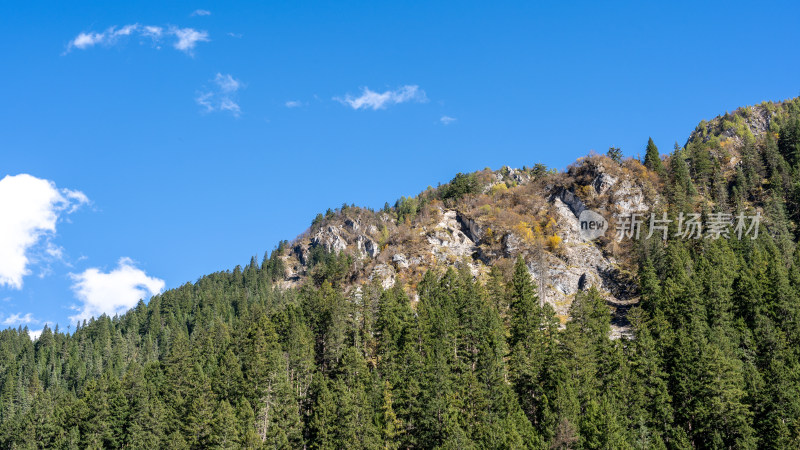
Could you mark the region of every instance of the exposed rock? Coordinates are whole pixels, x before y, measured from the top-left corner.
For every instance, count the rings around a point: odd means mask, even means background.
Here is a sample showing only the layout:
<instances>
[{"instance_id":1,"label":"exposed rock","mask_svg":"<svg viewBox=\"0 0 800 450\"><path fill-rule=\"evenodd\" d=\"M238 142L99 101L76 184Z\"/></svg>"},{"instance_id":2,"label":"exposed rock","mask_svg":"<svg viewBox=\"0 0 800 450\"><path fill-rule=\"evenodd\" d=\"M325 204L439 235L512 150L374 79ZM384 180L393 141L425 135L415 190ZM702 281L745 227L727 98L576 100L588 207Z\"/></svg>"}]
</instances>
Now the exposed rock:
<instances>
[{"instance_id":1,"label":"exposed rock","mask_svg":"<svg viewBox=\"0 0 800 450\"><path fill-rule=\"evenodd\" d=\"M642 190L639 186L635 186L630 180L625 180L620 183L619 187L612 192L611 196L611 200L618 208L621 215L629 215L633 213L642 213L649 210L652 205L648 205L645 201L645 196Z\"/></svg>"},{"instance_id":2,"label":"exposed rock","mask_svg":"<svg viewBox=\"0 0 800 450\"><path fill-rule=\"evenodd\" d=\"M397 253L399 254L395 254L392 258L392 262L399 268L408 268L409 264L407 259L405 255L401 253Z\"/></svg>"},{"instance_id":3,"label":"exposed rock","mask_svg":"<svg viewBox=\"0 0 800 450\"><path fill-rule=\"evenodd\" d=\"M314 246L322 245L326 251L334 253L344 251L347 247L347 241L340 235L341 229L339 226L330 226L325 229L318 231L316 235L311 240L311 244Z\"/></svg>"},{"instance_id":4,"label":"exposed rock","mask_svg":"<svg viewBox=\"0 0 800 450\"><path fill-rule=\"evenodd\" d=\"M567 205L577 219L582 211L586 209L586 205L572 192L566 189L559 189L551 199L552 202L556 198L560 199L563 203Z\"/></svg>"},{"instance_id":5,"label":"exposed rock","mask_svg":"<svg viewBox=\"0 0 800 450\"><path fill-rule=\"evenodd\" d=\"M560 195L556 195L551 198L557 215L557 229L564 242L558 257L547 254L544 274L540 273L536 264L531 264L530 272L538 284L545 283L545 300L553 306L557 313L566 316L576 293L595 287L603 294L612 309L635 301L635 284L616 268L616 260L605 255L595 241L585 241L581 235L579 223L573 211ZM621 192L611 192L612 195L628 199L628 203L623 203L622 208L634 208L643 205L643 201L633 201L629 199L640 200L641 189L625 183L613 183L609 187L612 191L616 189ZM625 335L628 325L621 320L614 322L615 336ZM573 194L565 197L579 210L583 202ZM625 311L621 306L618 311Z\"/></svg>"},{"instance_id":6,"label":"exposed rock","mask_svg":"<svg viewBox=\"0 0 800 450\"><path fill-rule=\"evenodd\" d=\"M508 171L508 175L511 179L519 184L522 184L530 180L530 175L526 172L519 169L509 168Z\"/></svg>"},{"instance_id":7,"label":"exposed rock","mask_svg":"<svg viewBox=\"0 0 800 450\"><path fill-rule=\"evenodd\" d=\"M478 244L482 239L484 235L484 231L483 227L474 220L463 215L463 214L458 213L456 217L463 231L472 242Z\"/></svg>"},{"instance_id":8,"label":"exposed rock","mask_svg":"<svg viewBox=\"0 0 800 450\"><path fill-rule=\"evenodd\" d=\"M297 271L304 267L303 266L297 267L299 266L292 265L290 255L283 255L278 257L283 263L284 271L283 276L283 280L287 280L295 282L300 280L300 275Z\"/></svg>"},{"instance_id":9,"label":"exposed rock","mask_svg":"<svg viewBox=\"0 0 800 450\"><path fill-rule=\"evenodd\" d=\"M345 220L345 226L354 232L358 232L360 229L360 225L358 222L348 218L348 219Z\"/></svg>"},{"instance_id":10,"label":"exposed rock","mask_svg":"<svg viewBox=\"0 0 800 450\"><path fill-rule=\"evenodd\" d=\"M578 281L578 290L582 291L587 290L588 286L587 275L585 272L584 274L582 274Z\"/></svg>"},{"instance_id":11,"label":"exposed rock","mask_svg":"<svg viewBox=\"0 0 800 450\"><path fill-rule=\"evenodd\" d=\"M359 235L356 239L356 246L359 253L362 257L367 257L375 258L380 252L379 245L369 238L363 235Z\"/></svg>"},{"instance_id":12,"label":"exposed rock","mask_svg":"<svg viewBox=\"0 0 800 450\"><path fill-rule=\"evenodd\" d=\"M396 273L393 267L387 264L378 264L372 271L369 277L369 280L377 279L380 280L383 289L389 289L393 287L395 283Z\"/></svg>"},{"instance_id":13,"label":"exposed rock","mask_svg":"<svg viewBox=\"0 0 800 450\"><path fill-rule=\"evenodd\" d=\"M475 244L462 229L462 222L458 221L456 211L448 210L443 213L440 222L436 224L435 228L427 234L426 238L431 247L431 253L440 261L446 261L472 255L476 250Z\"/></svg>"},{"instance_id":14,"label":"exposed rock","mask_svg":"<svg viewBox=\"0 0 800 450\"><path fill-rule=\"evenodd\" d=\"M368 280L378 280L384 288L390 288L400 279L409 286L414 286L426 269L449 267L464 268L483 281L490 268L501 258L513 259L522 254L529 262L529 271L540 288L541 298L552 306L564 321L569 317L569 308L578 292L596 287L614 310L624 312L624 305L636 301L635 283L628 278L613 258L604 252L606 239L586 240L581 233L578 218L583 211L593 211L610 220L614 214L646 211L654 200L646 198L643 185L627 167L603 167L611 162L596 158L572 169L566 176L535 180L525 171L505 170L494 175L498 182L508 183L509 178L525 183L539 184L521 189L520 199L531 198L534 205L523 205L503 217L503 210L482 209L481 203L469 199L452 205L459 209L446 209L442 203L434 203L416 218L398 225L394 216L385 212L352 212L327 218L322 226L299 238L293 245L284 282L299 286L308 275L305 269L309 262L309 250L318 245L331 252L345 252L356 257L353 268L351 289ZM518 225L528 223L533 216L538 221L556 219L546 230L562 239L537 250L515 230ZM508 207L509 195L483 197L480 202L495 201ZM621 330L626 326L621 315L613 325ZM378 243L384 239L388 250L381 249ZM578 194L586 192L589 197L581 198ZM493 234L487 232L490 223ZM586 183L594 187L586 190Z\"/></svg>"},{"instance_id":15,"label":"exposed rock","mask_svg":"<svg viewBox=\"0 0 800 450\"><path fill-rule=\"evenodd\" d=\"M559 233L562 239L565 244L570 244L584 241L580 234L578 219L568 205L558 196L554 198L553 203L558 217Z\"/></svg>"},{"instance_id":16,"label":"exposed rock","mask_svg":"<svg viewBox=\"0 0 800 450\"><path fill-rule=\"evenodd\" d=\"M503 251L505 257L512 257L518 254L520 250L521 244L520 238L513 233L506 233L503 238Z\"/></svg>"},{"instance_id":17,"label":"exposed rock","mask_svg":"<svg viewBox=\"0 0 800 450\"><path fill-rule=\"evenodd\" d=\"M296 244L292 249L292 251L302 265L308 265L308 249L301 244Z\"/></svg>"},{"instance_id":18,"label":"exposed rock","mask_svg":"<svg viewBox=\"0 0 800 450\"><path fill-rule=\"evenodd\" d=\"M602 194L612 187L617 183L618 179L611 175L602 171L603 169L601 165L599 168L600 173L596 176L592 183L593 187L598 194Z\"/></svg>"}]
</instances>

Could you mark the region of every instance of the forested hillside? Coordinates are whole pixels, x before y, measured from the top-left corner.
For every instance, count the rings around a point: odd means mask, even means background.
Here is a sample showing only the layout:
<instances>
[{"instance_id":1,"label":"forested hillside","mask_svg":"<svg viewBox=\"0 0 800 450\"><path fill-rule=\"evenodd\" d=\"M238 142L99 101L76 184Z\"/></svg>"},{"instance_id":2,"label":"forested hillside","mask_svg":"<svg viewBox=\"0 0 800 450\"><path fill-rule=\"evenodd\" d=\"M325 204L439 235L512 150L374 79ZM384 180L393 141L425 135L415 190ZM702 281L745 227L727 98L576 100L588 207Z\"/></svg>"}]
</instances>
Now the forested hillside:
<instances>
[{"instance_id":1,"label":"forested hillside","mask_svg":"<svg viewBox=\"0 0 800 450\"><path fill-rule=\"evenodd\" d=\"M651 139L641 160L623 160L617 150L583 159L563 173L540 167L460 174L451 182L375 211L345 205L318 217L306 233L242 267L211 275L156 296L120 317L99 317L69 331L47 328L33 341L25 327L0 331L0 447L5 448L552 448L567 449L800 448L800 198L800 99L743 108L699 125L687 142L664 159ZM674 221L666 240L641 237L620 244L610 236L589 244L573 240L562 220L577 203L612 213L624 206L622 191L658 214L761 214L760 233L740 238L731 230L717 239L677 237ZM573 283L573 267L584 265L576 274L595 282ZM611 333L621 320L626 333Z\"/></svg>"}]
</instances>

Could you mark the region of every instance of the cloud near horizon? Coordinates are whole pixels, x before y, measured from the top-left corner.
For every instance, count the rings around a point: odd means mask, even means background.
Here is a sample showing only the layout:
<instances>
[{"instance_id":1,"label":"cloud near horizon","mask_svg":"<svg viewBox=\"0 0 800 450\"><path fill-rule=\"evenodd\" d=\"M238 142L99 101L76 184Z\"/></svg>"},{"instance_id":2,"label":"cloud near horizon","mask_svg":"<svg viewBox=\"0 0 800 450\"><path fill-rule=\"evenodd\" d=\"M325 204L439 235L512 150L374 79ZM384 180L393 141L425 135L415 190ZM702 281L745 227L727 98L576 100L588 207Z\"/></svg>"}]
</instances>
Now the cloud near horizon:
<instances>
[{"instance_id":1,"label":"cloud near horizon","mask_svg":"<svg viewBox=\"0 0 800 450\"><path fill-rule=\"evenodd\" d=\"M112 26L101 32L82 32L69 42L65 54L75 49L84 50L99 45L110 47L122 42L126 38L137 37L142 40L148 40L159 48L158 44L168 37L174 38L172 44L174 48L187 54L192 55L197 43L210 41L208 32L191 28L182 28L174 26L165 27L148 25L141 25L137 23L120 27Z\"/></svg>"},{"instance_id":2,"label":"cloud near horizon","mask_svg":"<svg viewBox=\"0 0 800 450\"><path fill-rule=\"evenodd\" d=\"M22 325L35 324L39 323L39 320L34 319L31 313L27 313L23 315L21 313L17 313L11 315L7 317L2 321L2 325L6 326L17 325Z\"/></svg>"},{"instance_id":3,"label":"cloud near horizon","mask_svg":"<svg viewBox=\"0 0 800 450\"><path fill-rule=\"evenodd\" d=\"M161 292L165 286L164 280L149 276L142 270L136 267L130 258L124 257L118 261L117 267L109 272L103 272L97 268L90 268L79 274L69 274L73 281L72 289L77 299L81 301L82 305L73 307L78 313L68 318L73 323L106 314L110 316L123 313L137 304L140 299L144 300Z\"/></svg>"},{"instance_id":4,"label":"cloud near horizon","mask_svg":"<svg viewBox=\"0 0 800 450\"><path fill-rule=\"evenodd\" d=\"M28 328L28 332L30 339L34 341L40 337L43 331L45 326L52 326L51 322L43 322L33 317L31 313L22 314L20 313L10 315L0 322L4 326L9 327L13 326L20 327L28 327L31 325L38 325L42 327L36 330Z\"/></svg>"},{"instance_id":5,"label":"cloud near horizon","mask_svg":"<svg viewBox=\"0 0 800 450\"><path fill-rule=\"evenodd\" d=\"M416 85L406 85L394 90L388 90L382 93L372 91L367 87L363 87L361 96L355 97L348 94L344 97L334 97L335 100L356 110L361 109L370 109L374 110L383 109L391 105L411 102L424 103L428 101L426 94Z\"/></svg>"},{"instance_id":6,"label":"cloud near horizon","mask_svg":"<svg viewBox=\"0 0 800 450\"><path fill-rule=\"evenodd\" d=\"M29 265L43 259L60 259L62 249L51 241L55 237L57 221L65 215L73 213L81 206L89 203L89 199L82 192L68 189L58 189L54 182L25 174L7 175L0 182L0 285L19 290L23 285L23 278L31 273Z\"/></svg>"}]
</instances>

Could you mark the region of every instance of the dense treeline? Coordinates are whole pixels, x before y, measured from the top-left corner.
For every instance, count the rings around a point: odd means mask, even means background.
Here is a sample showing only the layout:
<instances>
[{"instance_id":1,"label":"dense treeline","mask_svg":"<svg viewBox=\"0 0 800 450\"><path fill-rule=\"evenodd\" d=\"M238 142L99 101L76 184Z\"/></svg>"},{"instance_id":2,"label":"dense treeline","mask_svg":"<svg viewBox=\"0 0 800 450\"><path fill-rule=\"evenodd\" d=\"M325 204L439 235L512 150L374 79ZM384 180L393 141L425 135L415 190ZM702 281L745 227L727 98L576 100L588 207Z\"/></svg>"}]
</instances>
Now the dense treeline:
<instances>
[{"instance_id":1,"label":"dense treeline","mask_svg":"<svg viewBox=\"0 0 800 450\"><path fill-rule=\"evenodd\" d=\"M328 282L286 293L272 287L269 264L215 274L156 297L119 318L100 317L69 335L48 329L33 343L25 330L6 330L1 334L0 444L5 448L169 447L392 448L796 448L800 442L800 322L797 293L800 289L800 256L788 261L769 237L751 241L672 242L648 256L642 272L643 306L630 313L636 340L609 340L610 312L597 290L579 294L572 306L572 319L562 330L549 305L540 306L525 264L518 261L508 279L496 269L486 284L477 283L468 272L429 273L418 288L419 300L414 306L403 289L366 286L358 297L346 298Z\"/></svg>"},{"instance_id":2,"label":"dense treeline","mask_svg":"<svg viewBox=\"0 0 800 450\"><path fill-rule=\"evenodd\" d=\"M667 213L765 211L759 238L683 239L676 237L636 241L631 251L639 266L640 305L628 313L634 339L610 340L611 313L600 292L593 288L577 294L564 326L547 303L542 306L522 256L506 273L496 264L486 280L477 281L467 270L430 271L418 285L413 301L401 285L384 291L376 282L345 294L351 258L315 248L309 258L310 282L300 289L278 290L285 242L260 264L254 258L246 267L210 275L155 297L119 317L94 319L69 333L46 328L34 342L25 328L0 331L0 447L5 448L538 448L678 449L685 448L800 448L800 250L796 250L800 187L800 108L790 105L762 140L743 133L740 165L726 175L723 149L715 138L694 140L662 161L652 140L648 143L644 163L662 182ZM476 190L473 178L460 174L446 190L449 202Z\"/></svg>"}]
</instances>

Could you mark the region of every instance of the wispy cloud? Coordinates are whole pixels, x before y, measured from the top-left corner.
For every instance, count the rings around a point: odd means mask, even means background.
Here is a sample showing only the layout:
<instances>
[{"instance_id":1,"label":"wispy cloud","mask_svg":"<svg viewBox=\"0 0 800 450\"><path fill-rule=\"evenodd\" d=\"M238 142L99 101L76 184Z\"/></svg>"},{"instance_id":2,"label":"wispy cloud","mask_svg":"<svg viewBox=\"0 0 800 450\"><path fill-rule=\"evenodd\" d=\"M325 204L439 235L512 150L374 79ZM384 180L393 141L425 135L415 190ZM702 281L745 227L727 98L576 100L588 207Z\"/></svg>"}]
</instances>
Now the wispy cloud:
<instances>
[{"instance_id":1,"label":"wispy cloud","mask_svg":"<svg viewBox=\"0 0 800 450\"><path fill-rule=\"evenodd\" d=\"M207 10L201 9L197 9L191 13L191 16L210 16L211 14L211 12Z\"/></svg>"},{"instance_id":2,"label":"wispy cloud","mask_svg":"<svg viewBox=\"0 0 800 450\"><path fill-rule=\"evenodd\" d=\"M149 276L142 270L136 267L130 258L121 258L116 269L106 273L97 268L90 268L79 274L70 274L74 282L72 288L81 305L72 307L79 313L70 317L71 322L80 321L104 314L113 315L120 314L133 307L141 299L146 299L162 291L166 285L163 280Z\"/></svg>"},{"instance_id":3,"label":"wispy cloud","mask_svg":"<svg viewBox=\"0 0 800 450\"><path fill-rule=\"evenodd\" d=\"M334 97L335 100L356 110L361 109L370 109L374 110L383 109L391 105L409 102L414 102L423 103L428 101L425 92L416 85L405 85L395 90L391 90L380 93L371 90L367 87L363 87L361 96L354 97L349 94L343 97Z\"/></svg>"},{"instance_id":4,"label":"wispy cloud","mask_svg":"<svg viewBox=\"0 0 800 450\"><path fill-rule=\"evenodd\" d=\"M163 35L164 31L163 27L157 26L143 26L140 31L142 36L156 40L160 40Z\"/></svg>"},{"instance_id":5,"label":"wispy cloud","mask_svg":"<svg viewBox=\"0 0 800 450\"><path fill-rule=\"evenodd\" d=\"M225 74L217 73L215 77L212 81L214 85L211 89L207 89L199 93L196 99L197 104L201 106L204 112L208 113L218 111L228 111L236 117L240 117L241 109L237 101L237 92L243 86L241 82L229 74Z\"/></svg>"},{"instance_id":6,"label":"wispy cloud","mask_svg":"<svg viewBox=\"0 0 800 450\"><path fill-rule=\"evenodd\" d=\"M113 26L102 32L82 32L70 42L69 49L73 48L84 49L100 44L111 46L115 44L123 37L129 36L140 28L138 24L126 25L120 28Z\"/></svg>"},{"instance_id":7,"label":"wispy cloud","mask_svg":"<svg viewBox=\"0 0 800 450\"><path fill-rule=\"evenodd\" d=\"M210 41L209 35L206 31L189 28L181 28L173 26L165 27L150 25L141 25L137 23L120 27L112 26L101 32L82 32L69 42L65 54L75 49L84 50L97 46L111 47L121 43L126 39L137 38L141 40L149 40L159 48L159 44L165 39L172 38L173 47L187 54L192 55L197 43Z\"/></svg>"},{"instance_id":8,"label":"wispy cloud","mask_svg":"<svg viewBox=\"0 0 800 450\"><path fill-rule=\"evenodd\" d=\"M191 55L197 43L198 42L209 42L208 33L204 31L200 31L190 28L171 28L170 32L179 39L174 43L174 47L179 50Z\"/></svg>"},{"instance_id":9,"label":"wispy cloud","mask_svg":"<svg viewBox=\"0 0 800 450\"><path fill-rule=\"evenodd\" d=\"M445 115L440 118L440 122L444 125L449 125L457 121L457 119L446 115Z\"/></svg>"},{"instance_id":10,"label":"wispy cloud","mask_svg":"<svg viewBox=\"0 0 800 450\"><path fill-rule=\"evenodd\" d=\"M287 108L295 108L300 107L304 105L304 103L300 101L291 100L284 103Z\"/></svg>"},{"instance_id":11,"label":"wispy cloud","mask_svg":"<svg viewBox=\"0 0 800 450\"><path fill-rule=\"evenodd\" d=\"M40 322L32 317L32 313L27 313L23 315L21 313L17 313L11 315L7 317L2 321L2 325L6 326L19 325L36 324Z\"/></svg>"},{"instance_id":12,"label":"wispy cloud","mask_svg":"<svg viewBox=\"0 0 800 450\"><path fill-rule=\"evenodd\" d=\"M23 285L23 277L31 273L29 266L37 260L58 259L61 255L61 248L51 242L56 232L56 226L59 219L90 202L83 192L66 189L58 189L52 181L37 178L27 174L13 176L7 176L0 180L0 285L20 290Z\"/></svg>"}]
</instances>

